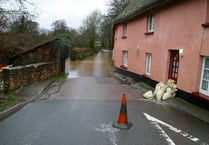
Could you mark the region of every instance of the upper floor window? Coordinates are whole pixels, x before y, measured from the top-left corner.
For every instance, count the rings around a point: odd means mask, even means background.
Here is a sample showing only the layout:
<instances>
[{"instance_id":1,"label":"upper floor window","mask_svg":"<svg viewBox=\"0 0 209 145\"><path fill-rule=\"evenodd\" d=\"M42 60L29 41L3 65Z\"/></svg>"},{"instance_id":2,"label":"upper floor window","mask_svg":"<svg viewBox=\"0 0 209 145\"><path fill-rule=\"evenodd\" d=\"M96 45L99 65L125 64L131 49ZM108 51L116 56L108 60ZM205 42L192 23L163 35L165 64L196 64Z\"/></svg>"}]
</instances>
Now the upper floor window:
<instances>
[{"instance_id":1,"label":"upper floor window","mask_svg":"<svg viewBox=\"0 0 209 145\"><path fill-rule=\"evenodd\" d=\"M117 40L117 30L115 30L115 37L114 35L115 38L113 39Z\"/></svg>"},{"instance_id":2,"label":"upper floor window","mask_svg":"<svg viewBox=\"0 0 209 145\"><path fill-rule=\"evenodd\" d=\"M155 16L153 12L152 11L149 15L148 20L148 32L154 32L154 28Z\"/></svg>"},{"instance_id":3,"label":"upper floor window","mask_svg":"<svg viewBox=\"0 0 209 145\"><path fill-rule=\"evenodd\" d=\"M205 28L209 28L209 1L207 1L207 7L206 18L205 23L202 24L202 27Z\"/></svg>"},{"instance_id":4,"label":"upper floor window","mask_svg":"<svg viewBox=\"0 0 209 145\"><path fill-rule=\"evenodd\" d=\"M127 23L124 23L123 26L123 34L122 38L126 38L127 37L127 33L128 29L127 31L128 27L127 29Z\"/></svg>"},{"instance_id":5,"label":"upper floor window","mask_svg":"<svg viewBox=\"0 0 209 145\"><path fill-rule=\"evenodd\" d=\"M209 23L209 0L207 0L207 4L206 17L206 23Z\"/></svg>"}]
</instances>

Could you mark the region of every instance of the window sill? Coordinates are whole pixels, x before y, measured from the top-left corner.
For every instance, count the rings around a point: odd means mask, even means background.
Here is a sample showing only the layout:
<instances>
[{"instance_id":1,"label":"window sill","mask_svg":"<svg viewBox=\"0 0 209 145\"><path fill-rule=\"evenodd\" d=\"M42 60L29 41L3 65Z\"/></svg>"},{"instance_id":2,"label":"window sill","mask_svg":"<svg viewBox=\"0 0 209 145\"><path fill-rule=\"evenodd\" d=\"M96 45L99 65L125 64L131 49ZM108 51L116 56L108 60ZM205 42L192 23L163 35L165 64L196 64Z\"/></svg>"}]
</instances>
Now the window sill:
<instances>
[{"instance_id":1,"label":"window sill","mask_svg":"<svg viewBox=\"0 0 209 145\"><path fill-rule=\"evenodd\" d=\"M127 66L121 65L120 68L127 70L129 68Z\"/></svg>"},{"instance_id":2,"label":"window sill","mask_svg":"<svg viewBox=\"0 0 209 145\"><path fill-rule=\"evenodd\" d=\"M201 93L197 92L192 92L192 96L193 96L200 99L209 103L209 97Z\"/></svg>"},{"instance_id":3,"label":"window sill","mask_svg":"<svg viewBox=\"0 0 209 145\"><path fill-rule=\"evenodd\" d=\"M209 22L207 23L202 24L202 27L205 28L209 28Z\"/></svg>"},{"instance_id":4,"label":"window sill","mask_svg":"<svg viewBox=\"0 0 209 145\"><path fill-rule=\"evenodd\" d=\"M127 38L127 36L123 36L120 38L125 39Z\"/></svg>"},{"instance_id":5,"label":"window sill","mask_svg":"<svg viewBox=\"0 0 209 145\"><path fill-rule=\"evenodd\" d=\"M148 35L153 35L154 33L154 31L150 32L146 32L143 34Z\"/></svg>"},{"instance_id":6,"label":"window sill","mask_svg":"<svg viewBox=\"0 0 209 145\"><path fill-rule=\"evenodd\" d=\"M146 78L151 79L150 75L146 74L143 74L145 75L141 75Z\"/></svg>"}]
</instances>

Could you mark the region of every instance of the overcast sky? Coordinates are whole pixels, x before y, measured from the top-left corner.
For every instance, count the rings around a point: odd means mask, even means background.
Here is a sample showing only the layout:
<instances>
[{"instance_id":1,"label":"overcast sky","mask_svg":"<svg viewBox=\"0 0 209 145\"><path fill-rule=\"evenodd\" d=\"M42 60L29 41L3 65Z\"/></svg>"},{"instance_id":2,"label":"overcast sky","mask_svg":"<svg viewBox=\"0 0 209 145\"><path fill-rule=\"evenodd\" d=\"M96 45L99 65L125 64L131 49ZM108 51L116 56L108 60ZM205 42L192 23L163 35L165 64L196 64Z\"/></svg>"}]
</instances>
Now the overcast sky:
<instances>
[{"instance_id":1,"label":"overcast sky","mask_svg":"<svg viewBox=\"0 0 209 145\"><path fill-rule=\"evenodd\" d=\"M49 29L51 28L51 24L56 20L64 19L69 27L77 28L82 25L83 20L87 17L86 16L96 9L102 11L100 12L105 13L107 8L107 0L27 0L27 6L30 9L34 10L39 12L38 18L36 20L39 24L41 28L45 28ZM30 4L33 3L34 5Z\"/></svg>"}]
</instances>

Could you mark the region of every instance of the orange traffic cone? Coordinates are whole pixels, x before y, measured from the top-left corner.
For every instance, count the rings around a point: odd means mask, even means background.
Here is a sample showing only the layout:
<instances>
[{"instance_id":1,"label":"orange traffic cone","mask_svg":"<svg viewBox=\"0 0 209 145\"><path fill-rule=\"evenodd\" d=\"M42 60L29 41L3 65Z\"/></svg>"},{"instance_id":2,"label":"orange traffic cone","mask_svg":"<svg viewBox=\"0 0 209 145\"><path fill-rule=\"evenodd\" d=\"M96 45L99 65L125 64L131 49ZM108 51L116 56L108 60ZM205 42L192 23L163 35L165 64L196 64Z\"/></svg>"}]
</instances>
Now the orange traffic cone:
<instances>
[{"instance_id":1,"label":"orange traffic cone","mask_svg":"<svg viewBox=\"0 0 209 145\"><path fill-rule=\"evenodd\" d=\"M124 93L123 95L121 105L120 113L118 119L118 121L112 125L113 127L121 129L127 129L131 128L132 124L133 123L128 122L127 110L126 103L126 97Z\"/></svg>"}]
</instances>

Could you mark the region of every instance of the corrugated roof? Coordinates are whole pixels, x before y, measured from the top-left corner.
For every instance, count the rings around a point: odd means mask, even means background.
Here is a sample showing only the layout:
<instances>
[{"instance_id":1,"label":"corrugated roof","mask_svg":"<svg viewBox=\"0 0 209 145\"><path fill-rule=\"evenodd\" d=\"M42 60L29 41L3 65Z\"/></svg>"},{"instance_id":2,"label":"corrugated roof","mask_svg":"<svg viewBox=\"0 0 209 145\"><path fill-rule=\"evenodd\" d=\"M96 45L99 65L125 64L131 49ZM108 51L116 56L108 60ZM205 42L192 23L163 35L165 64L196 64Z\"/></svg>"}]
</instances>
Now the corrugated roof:
<instances>
[{"instance_id":1,"label":"corrugated roof","mask_svg":"<svg viewBox=\"0 0 209 145\"><path fill-rule=\"evenodd\" d=\"M118 23L128 20L143 13L160 5L165 4L163 3L170 1L168 0L130 0L129 3L124 9L116 18L114 21L115 24Z\"/></svg>"}]
</instances>

